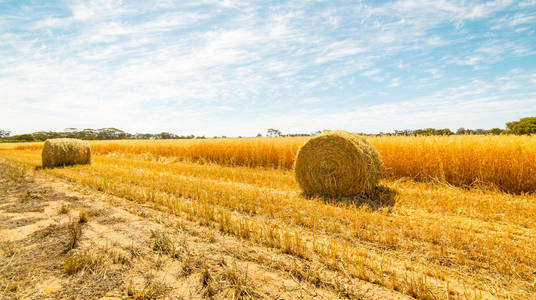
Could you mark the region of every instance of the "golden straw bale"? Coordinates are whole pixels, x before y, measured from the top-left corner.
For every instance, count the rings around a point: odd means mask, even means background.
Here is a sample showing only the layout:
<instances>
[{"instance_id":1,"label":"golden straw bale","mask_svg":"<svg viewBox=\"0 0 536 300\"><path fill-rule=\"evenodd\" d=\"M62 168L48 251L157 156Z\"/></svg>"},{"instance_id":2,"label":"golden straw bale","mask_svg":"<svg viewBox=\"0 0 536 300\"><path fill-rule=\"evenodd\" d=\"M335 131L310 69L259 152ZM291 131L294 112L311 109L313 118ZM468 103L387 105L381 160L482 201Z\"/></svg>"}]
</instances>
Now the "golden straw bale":
<instances>
[{"instance_id":1,"label":"golden straw bale","mask_svg":"<svg viewBox=\"0 0 536 300\"><path fill-rule=\"evenodd\" d=\"M58 166L62 166L80 164L91 164L91 154L90 147L88 142L76 139L64 138L60 138L58 139L49 139L45 141L42 153L42 164L43 168L50 168Z\"/></svg>"},{"instance_id":2,"label":"golden straw bale","mask_svg":"<svg viewBox=\"0 0 536 300\"><path fill-rule=\"evenodd\" d=\"M296 179L306 194L311 195L318 195L334 197L359 195L369 192L378 184L383 172L383 165L378 151L364 139L355 134L344 131L331 131L312 138L299 149L294 164Z\"/></svg>"}]
</instances>

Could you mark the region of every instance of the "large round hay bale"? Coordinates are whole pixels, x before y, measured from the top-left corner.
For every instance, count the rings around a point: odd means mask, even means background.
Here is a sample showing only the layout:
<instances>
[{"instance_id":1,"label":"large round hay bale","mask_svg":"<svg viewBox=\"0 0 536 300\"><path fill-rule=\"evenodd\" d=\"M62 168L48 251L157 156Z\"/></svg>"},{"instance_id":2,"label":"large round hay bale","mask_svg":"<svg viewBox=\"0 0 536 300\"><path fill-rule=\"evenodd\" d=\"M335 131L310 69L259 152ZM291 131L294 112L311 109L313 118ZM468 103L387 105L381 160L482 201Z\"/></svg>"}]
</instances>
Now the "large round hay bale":
<instances>
[{"instance_id":1,"label":"large round hay bale","mask_svg":"<svg viewBox=\"0 0 536 300\"><path fill-rule=\"evenodd\" d=\"M89 164L91 161L91 154L90 147L88 142L76 139L64 138L57 139L49 139L45 141L42 153L42 168L50 168L58 166L63 166L79 164Z\"/></svg>"},{"instance_id":2,"label":"large round hay bale","mask_svg":"<svg viewBox=\"0 0 536 300\"><path fill-rule=\"evenodd\" d=\"M360 195L368 193L378 184L383 172L383 166L378 151L364 139L355 134L344 131L331 131L312 138L298 150L294 165L296 178L299 184L307 195L317 195L334 197Z\"/></svg>"}]
</instances>

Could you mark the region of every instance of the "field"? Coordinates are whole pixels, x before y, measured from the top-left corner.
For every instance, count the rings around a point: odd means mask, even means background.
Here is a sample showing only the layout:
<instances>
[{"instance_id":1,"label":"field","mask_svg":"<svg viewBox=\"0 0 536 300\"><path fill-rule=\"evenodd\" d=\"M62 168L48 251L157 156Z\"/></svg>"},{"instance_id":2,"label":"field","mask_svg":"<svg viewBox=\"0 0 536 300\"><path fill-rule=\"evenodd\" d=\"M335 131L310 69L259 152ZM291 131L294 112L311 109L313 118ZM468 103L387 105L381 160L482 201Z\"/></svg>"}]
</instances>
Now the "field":
<instances>
[{"instance_id":1,"label":"field","mask_svg":"<svg viewBox=\"0 0 536 300\"><path fill-rule=\"evenodd\" d=\"M492 185L506 192L518 193L536 191L536 138L528 136L463 136L443 137L369 137L368 141L379 150L386 168L386 176L391 179L406 178L422 181L437 179L459 186ZM184 140L180 141L160 140L148 142L141 140L119 141L92 141L92 153L107 155L119 154L124 155L142 155L146 158L166 157L177 160L235 166L275 168L288 170L292 169L294 158L299 148L308 138L268 138L256 139L230 139ZM43 143L29 143L25 144L8 144L4 147L22 150L41 150Z\"/></svg>"},{"instance_id":2,"label":"field","mask_svg":"<svg viewBox=\"0 0 536 300\"><path fill-rule=\"evenodd\" d=\"M40 169L42 143L0 144L0 161L4 187L19 187L2 191L4 200L30 198L32 193L24 190L30 183L67 194L75 192L95 200L87 200L86 206L100 205L110 210L131 209L121 218L141 218L155 226L166 225L167 235L146 234L144 245L150 244L148 257L158 257L153 261L133 254L124 259L146 261L162 285L160 295L189 297L244 298L342 298L385 299L402 298L435 299L536 299L536 138L524 136L457 136L453 137L367 137L380 153L386 169L386 178L374 195L368 198L323 199L303 196L293 176L292 165L297 150L308 138L268 138L146 141L91 141L92 164L52 169ZM187 275L183 271L189 260L171 250L179 247L163 247L154 241L168 241L174 246L179 236L187 240L198 262ZM9 241L22 248L31 246L20 244L32 232L10 227L0 231L0 239L9 240L9 234L20 234ZM100 286L103 292L128 290L130 280L121 277L114 286ZM6 225L16 221L8 212L11 202L0 203L1 223ZM128 230L110 226L104 240L113 245L114 235L130 236ZM78 248L80 253L95 243L87 233ZM156 265L159 259L165 259L170 266L177 265L177 269L165 272ZM85 230L90 232L99 226L97 217L90 217ZM6 291L14 279L3 276L0 289ZM155 287L141 284L137 292L124 292L143 298L142 289ZM14 288L8 295L27 295L28 290ZM208 249L224 256L224 263L216 263L220 258L201 250ZM123 265L131 276L140 263ZM57 208L69 201L61 198L48 203ZM89 271L75 274L79 279L101 273ZM103 268L122 264L119 260L109 259ZM80 209L72 209L69 215L89 208L78 202ZM67 217L56 218L62 224L68 221ZM10 266L2 262L0 272ZM22 213L17 220L28 218ZM123 251L128 245L118 245Z\"/></svg>"}]
</instances>

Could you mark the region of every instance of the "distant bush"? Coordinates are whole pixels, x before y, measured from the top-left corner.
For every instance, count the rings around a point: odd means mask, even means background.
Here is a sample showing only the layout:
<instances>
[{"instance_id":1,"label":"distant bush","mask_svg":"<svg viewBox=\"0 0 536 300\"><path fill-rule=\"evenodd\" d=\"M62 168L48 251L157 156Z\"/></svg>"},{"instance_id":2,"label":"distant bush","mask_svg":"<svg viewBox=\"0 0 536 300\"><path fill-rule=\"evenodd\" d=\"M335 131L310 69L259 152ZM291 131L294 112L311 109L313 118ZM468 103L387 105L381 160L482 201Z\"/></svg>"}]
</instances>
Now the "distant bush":
<instances>
[{"instance_id":1,"label":"distant bush","mask_svg":"<svg viewBox=\"0 0 536 300\"><path fill-rule=\"evenodd\" d=\"M527 118L522 118L518 121L514 121L506 123L507 127L511 132L512 133L517 135L536 134L536 117L525 117Z\"/></svg>"}]
</instances>

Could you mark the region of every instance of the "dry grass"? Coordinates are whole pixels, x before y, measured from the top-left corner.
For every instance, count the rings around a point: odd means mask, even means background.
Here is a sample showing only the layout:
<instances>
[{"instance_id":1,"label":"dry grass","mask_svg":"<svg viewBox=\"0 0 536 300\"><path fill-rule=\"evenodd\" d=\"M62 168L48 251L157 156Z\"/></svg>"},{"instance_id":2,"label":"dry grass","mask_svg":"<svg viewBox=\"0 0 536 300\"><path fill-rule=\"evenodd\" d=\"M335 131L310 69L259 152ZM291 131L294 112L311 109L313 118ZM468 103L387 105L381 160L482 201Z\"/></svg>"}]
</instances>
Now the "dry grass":
<instances>
[{"instance_id":1,"label":"dry grass","mask_svg":"<svg viewBox=\"0 0 536 300\"><path fill-rule=\"evenodd\" d=\"M127 287L127 295L136 299L142 300L145 299L163 299L165 295L170 289L168 285L161 279L155 278L154 274L145 274L145 283L142 289L138 290L134 289L130 283Z\"/></svg>"},{"instance_id":2,"label":"dry grass","mask_svg":"<svg viewBox=\"0 0 536 300\"><path fill-rule=\"evenodd\" d=\"M81 224L87 223L89 218L88 213L84 210L83 210L79 212L78 219L78 223Z\"/></svg>"},{"instance_id":3,"label":"dry grass","mask_svg":"<svg viewBox=\"0 0 536 300\"><path fill-rule=\"evenodd\" d=\"M157 231L151 230L151 237L149 245L153 251L159 253L167 255L172 258L181 258L185 248L178 245L167 233L161 231Z\"/></svg>"},{"instance_id":4,"label":"dry grass","mask_svg":"<svg viewBox=\"0 0 536 300\"><path fill-rule=\"evenodd\" d=\"M69 212L70 208L69 206L64 203L63 203L57 211L58 214L67 214Z\"/></svg>"},{"instance_id":5,"label":"dry grass","mask_svg":"<svg viewBox=\"0 0 536 300\"><path fill-rule=\"evenodd\" d=\"M66 252L70 251L74 249L78 246L81 236L82 232L80 224L80 222L71 220L68 225L69 239L67 245Z\"/></svg>"},{"instance_id":6,"label":"dry grass","mask_svg":"<svg viewBox=\"0 0 536 300\"><path fill-rule=\"evenodd\" d=\"M466 189L454 187L441 181L422 183L406 180L387 180L382 183L388 188L396 192L392 201L378 206L369 205L359 201L327 202L320 198L307 198L302 195L291 171L283 169L266 169L190 163L181 161L149 160L145 156L126 154L116 155L94 155L93 165L58 169L47 169L43 172L141 203L154 203L198 223L241 238L252 243L272 247L293 257L317 262L331 271L343 274L349 280L360 279L422 299L455 298L487 298L502 297L527 300L536 294L536 214L536 196L532 194L514 195L491 189ZM0 156L33 167L39 164L39 155L36 151L0 150ZM318 281L320 269L303 270L293 275L323 285L337 285L337 290L345 291L344 281L329 283L324 280ZM175 253L177 248L165 235L153 234L153 251ZM486 149L517 149L510 143L525 146L535 142L529 137L497 137L504 139L504 143ZM482 139L477 143L496 141L494 137L455 137L451 141L464 142L467 147L477 139ZM452 138L406 138L417 143L431 143L432 150L441 148L433 142L448 141ZM520 161L530 156L533 150L522 148L522 159L511 154L507 157ZM241 280L236 281L237 295L243 294L240 290ZM287 142L292 139L265 139L271 141ZM382 138L370 141L379 145ZM486 159L493 161L494 155L490 154Z\"/></svg>"},{"instance_id":7,"label":"dry grass","mask_svg":"<svg viewBox=\"0 0 536 300\"><path fill-rule=\"evenodd\" d=\"M259 298L253 286L249 281L247 270L242 270L236 264L229 267L224 267L224 270L220 280L220 282L224 282L228 284L229 288L233 291L229 298L234 299L248 299ZM209 279L208 272L205 270L203 278L204 278L203 282L206 286Z\"/></svg>"},{"instance_id":8,"label":"dry grass","mask_svg":"<svg viewBox=\"0 0 536 300\"><path fill-rule=\"evenodd\" d=\"M73 274L80 271L95 272L97 268L103 265L104 261L104 256L100 255L93 251L87 250L83 250L71 249L67 254L64 259L64 269L65 273L69 274Z\"/></svg>"}]
</instances>

